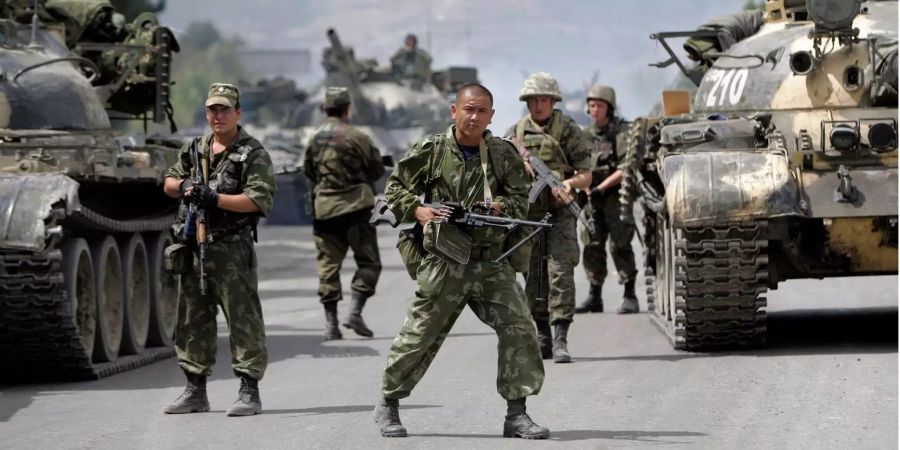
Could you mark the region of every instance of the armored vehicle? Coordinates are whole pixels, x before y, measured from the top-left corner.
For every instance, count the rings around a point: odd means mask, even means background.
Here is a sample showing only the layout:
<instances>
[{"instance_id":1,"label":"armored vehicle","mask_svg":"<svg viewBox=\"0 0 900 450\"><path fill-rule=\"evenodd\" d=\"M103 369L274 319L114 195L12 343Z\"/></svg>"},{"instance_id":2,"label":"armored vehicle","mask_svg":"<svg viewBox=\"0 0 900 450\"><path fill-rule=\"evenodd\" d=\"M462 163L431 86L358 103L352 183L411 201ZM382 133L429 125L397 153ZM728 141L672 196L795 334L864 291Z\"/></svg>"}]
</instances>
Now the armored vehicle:
<instances>
[{"instance_id":1,"label":"armored vehicle","mask_svg":"<svg viewBox=\"0 0 900 450\"><path fill-rule=\"evenodd\" d=\"M23 9L0 19L0 358L4 363L0 378L22 380L95 378L130 369L175 354L171 348L175 322L177 280L163 271L163 250L171 241L169 230L178 204L162 194L162 171L176 159L180 142L159 138L128 137L114 130L110 122L130 119L144 122L144 128L172 117L168 99L171 54L179 49L173 35L150 14L142 15L126 26L115 25L113 8L107 1L42 2L37 14Z\"/></svg>"},{"instance_id":2,"label":"armored vehicle","mask_svg":"<svg viewBox=\"0 0 900 450\"><path fill-rule=\"evenodd\" d=\"M749 12L714 20L693 32L658 33L654 36L672 56L660 66L676 63L698 87L693 95L685 92L680 106L678 92L664 93L664 117L637 119L630 133L623 194L623 216L630 217L630 193L640 192L644 215L648 294L652 318L679 349L731 348L764 345L766 333L765 293L783 280L897 273L897 1L768 0L765 11ZM675 38L687 38L684 47L696 64L685 63L667 43Z\"/></svg>"}]
</instances>

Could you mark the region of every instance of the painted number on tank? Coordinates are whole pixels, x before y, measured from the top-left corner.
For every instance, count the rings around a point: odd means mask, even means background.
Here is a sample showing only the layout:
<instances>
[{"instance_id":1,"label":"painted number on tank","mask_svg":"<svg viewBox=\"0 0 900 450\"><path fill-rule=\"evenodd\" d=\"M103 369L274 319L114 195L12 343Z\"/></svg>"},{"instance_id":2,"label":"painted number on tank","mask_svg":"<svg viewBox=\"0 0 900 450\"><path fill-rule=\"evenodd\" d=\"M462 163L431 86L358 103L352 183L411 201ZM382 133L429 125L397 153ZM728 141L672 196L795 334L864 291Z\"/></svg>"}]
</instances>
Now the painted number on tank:
<instances>
[{"instance_id":1,"label":"painted number on tank","mask_svg":"<svg viewBox=\"0 0 900 450\"><path fill-rule=\"evenodd\" d=\"M726 100L732 106L738 104L742 97L747 82L748 74L748 69L715 70L710 76L713 82L713 85L708 94L706 105L708 107L724 106Z\"/></svg>"}]
</instances>

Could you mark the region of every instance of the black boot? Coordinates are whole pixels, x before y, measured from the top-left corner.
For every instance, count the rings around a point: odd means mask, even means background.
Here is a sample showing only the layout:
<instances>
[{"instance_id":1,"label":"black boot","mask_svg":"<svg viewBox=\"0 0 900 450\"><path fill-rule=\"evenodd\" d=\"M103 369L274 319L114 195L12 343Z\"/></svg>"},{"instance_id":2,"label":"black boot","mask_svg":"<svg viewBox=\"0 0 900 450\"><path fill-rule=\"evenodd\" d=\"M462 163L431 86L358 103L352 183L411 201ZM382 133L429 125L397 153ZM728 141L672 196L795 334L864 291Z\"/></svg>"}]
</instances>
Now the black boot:
<instances>
[{"instance_id":1,"label":"black boot","mask_svg":"<svg viewBox=\"0 0 900 450\"><path fill-rule=\"evenodd\" d=\"M542 359L551 359L553 356L551 328L548 320L543 320L535 319L535 322L537 331L538 341L540 348Z\"/></svg>"},{"instance_id":2,"label":"black boot","mask_svg":"<svg viewBox=\"0 0 900 450\"><path fill-rule=\"evenodd\" d=\"M602 288L602 284L591 284L589 294L582 304L576 306L575 313L603 313Z\"/></svg>"},{"instance_id":3,"label":"black boot","mask_svg":"<svg viewBox=\"0 0 900 450\"><path fill-rule=\"evenodd\" d=\"M199 412L208 412L210 408L207 396L206 387L206 376L194 374L185 371L187 378L187 385L183 393L171 404L166 406L163 412L167 414L181 414Z\"/></svg>"},{"instance_id":4,"label":"black boot","mask_svg":"<svg viewBox=\"0 0 900 450\"><path fill-rule=\"evenodd\" d=\"M239 397L226 412L228 416L247 416L261 413L261 403L258 386L258 380L251 378L248 375L240 374L241 383L239 389Z\"/></svg>"},{"instance_id":5,"label":"black boot","mask_svg":"<svg viewBox=\"0 0 900 450\"><path fill-rule=\"evenodd\" d=\"M373 337L373 333L367 326L362 318L361 313L368 297L361 293L353 291L352 303L353 302L351 311L347 317L343 324L345 327L353 330L357 334L364 337Z\"/></svg>"},{"instance_id":6,"label":"black boot","mask_svg":"<svg viewBox=\"0 0 900 450\"><path fill-rule=\"evenodd\" d=\"M374 413L374 420L380 430L382 437L407 437L407 431L400 421L399 412L399 401L396 399L382 399L375 408Z\"/></svg>"},{"instance_id":7,"label":"black boot","mask_svg":"<svg viewBox=\"0 0 900 450\"><path fill-rule=\"evenodd\" d=\"M554 323L554 329L555 335L553 339L552 354L554 363L569 363L573 361L567 349L567 334L571 322L561 320Z\"/></svg>"},{"instance_id":8,"label":"black boot","mask_svg":"<svg viewBox=\"0 0 900 450\"><path fill-rule=\"evenodd\" d=\"M503 437L518 437L526 439L545 439L549 437L550 433L549 429L540 426L533 422L526 412L525 398L513 400L507 400L508 408L504 424Z\"/></svg>"},{"instance_id":9,"label":"black boot","mask_svg":"<svg viewBox=\"0 0 900 450\"><path fill-rule=\"evenodd\" d=\"M337 311L338 301L331 301L323 304L325 312L326 325L325 332L325 340L339 340L343 337L338 325Z\"/></svg>"},{"instance_id":10,"label":"black boot","mask_svg":"<svg viewBox=\"0 0 900 450\"><path fill-rule=\"evenodd\" d=\"M640 311L638 301L635 292L635 279L633 278L625 283L625 290L622 303L617 309L617 313L622 314L628 314L637 313Z\"/></svg>"}]
</instances>

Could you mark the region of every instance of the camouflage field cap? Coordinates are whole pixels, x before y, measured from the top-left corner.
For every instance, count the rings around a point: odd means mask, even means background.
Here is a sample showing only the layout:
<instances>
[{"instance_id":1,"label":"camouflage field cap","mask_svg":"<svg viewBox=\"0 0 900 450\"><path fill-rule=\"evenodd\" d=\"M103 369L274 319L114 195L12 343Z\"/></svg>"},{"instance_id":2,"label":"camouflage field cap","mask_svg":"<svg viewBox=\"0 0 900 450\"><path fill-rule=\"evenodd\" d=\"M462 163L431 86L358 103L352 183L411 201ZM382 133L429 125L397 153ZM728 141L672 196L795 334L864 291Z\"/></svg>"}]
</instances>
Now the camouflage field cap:
<instances>
[{"instance_id":1,"label":"camouflage field cap","mask_svg":"<svg viewBox=\"0 0 900 450\"><path fill-rule=\"evenodd\" d=\"M326 88L324 104L324 108L333 108L345 105L349 105L351 101L349 94L348 89L344 87L339 87L331 86Z\"/></svg>"},{"instance_id":2,"label":"camouflage field cap","mask_svg":"<svg viewBox=\"0 0 900 450\"><path fill-rule=\"evenodd\" d=\"M597 99L602 100L609 104L611 108L616 108L616 95L614 89L608 86L602 85L593 85L587 93L586 100Z\"/></svg>"},{"instance_id":3,"label":"camouflage field cap","mask_svg":"<svg viewBox=\"0 0 900 450\"><path fill-rule=\"evenodd\" d=\"M238 87L232 84L224 83L213 83L209 89L205 106L207 107L215 105L220 105L235 108L239 103L239 98L240 96Z\"/></svg>"},{"instance_id":4,"label":"camouflage field cap","mask_svg":"<svg viewBox=\"0 0 900 450\"><path fill-rule=\"evenodd\" d=\"M531 97L544 96L548 96L552 98L556 101L561 101L562 98L558 83L551 75L545 72L538 72L531 75L526 79L522 88L520 91L519 100L524 101Z\"/></svg>"}]
</instances>

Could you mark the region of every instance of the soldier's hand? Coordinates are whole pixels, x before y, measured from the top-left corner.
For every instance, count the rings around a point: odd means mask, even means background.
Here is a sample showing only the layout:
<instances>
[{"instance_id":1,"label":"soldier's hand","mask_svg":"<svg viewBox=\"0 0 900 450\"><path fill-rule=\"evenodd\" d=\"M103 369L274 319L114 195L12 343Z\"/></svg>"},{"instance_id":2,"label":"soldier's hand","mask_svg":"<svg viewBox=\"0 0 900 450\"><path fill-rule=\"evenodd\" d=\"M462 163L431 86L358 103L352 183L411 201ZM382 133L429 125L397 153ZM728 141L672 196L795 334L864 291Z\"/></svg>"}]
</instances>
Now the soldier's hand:
<instances>
[{"instance_id":1,"label":"soldier's hand","mask_svg":"<svg viewBox=\"0 0 900 450\"><path fill-rule=\"evenodd\" d=\"M190 198L191 194L191 189L193 186L193 181L188 178L182 180L179 187L180 196L183 198Z\"/></svg>"},{"instance_id":2,"label":"soldier's hand","mask_svg":"<svg viewBox=\"0 0 900 450\"><path fill-rule=\"evenodd\" d=\"M212 209L218 207L219 194L213 190L208 186L198 184L192 187L190 196L191 202L201 208L208 209Z\"/></svg>"},{"instance_id":3,"label":"soldier's hand","mask_svg":"<svg viewBox=\"0 0 900 450\"><path fill-rule=\"evenodd\" d=\"M449 217L450 213L450 209L448 208L435 209L430 207L421 206L416 209L414 214L417 221L424 227L429 221L437 219L445 219Z\"/></svg>"},{"instance_id":4,"label":"soldier's hand","mask_svg":"<svg viewBox=\"0 0 900 450\"><path fill-rule=\"evenodd\" d=\"M498 202L492 202L489 209L488 214L494 216L501 216L503 208L503 204ZM486 208L484 202L478 202L475 204L479 206L483 209L487 210L489 208Z\"/></svg>"},{"instance_id":5,"label":"soldier's hand","mask_svg":"<svg viewBox=\"0 0 900 450\"><path fill-rule=\"evenodd\" d=\"M563 181L565 189L561 188L556 188L552 191L554 196L556 200L565 205L567 205L573 201L572 194L572 188L569 180Z\"/></svg>"}]
</instances>

